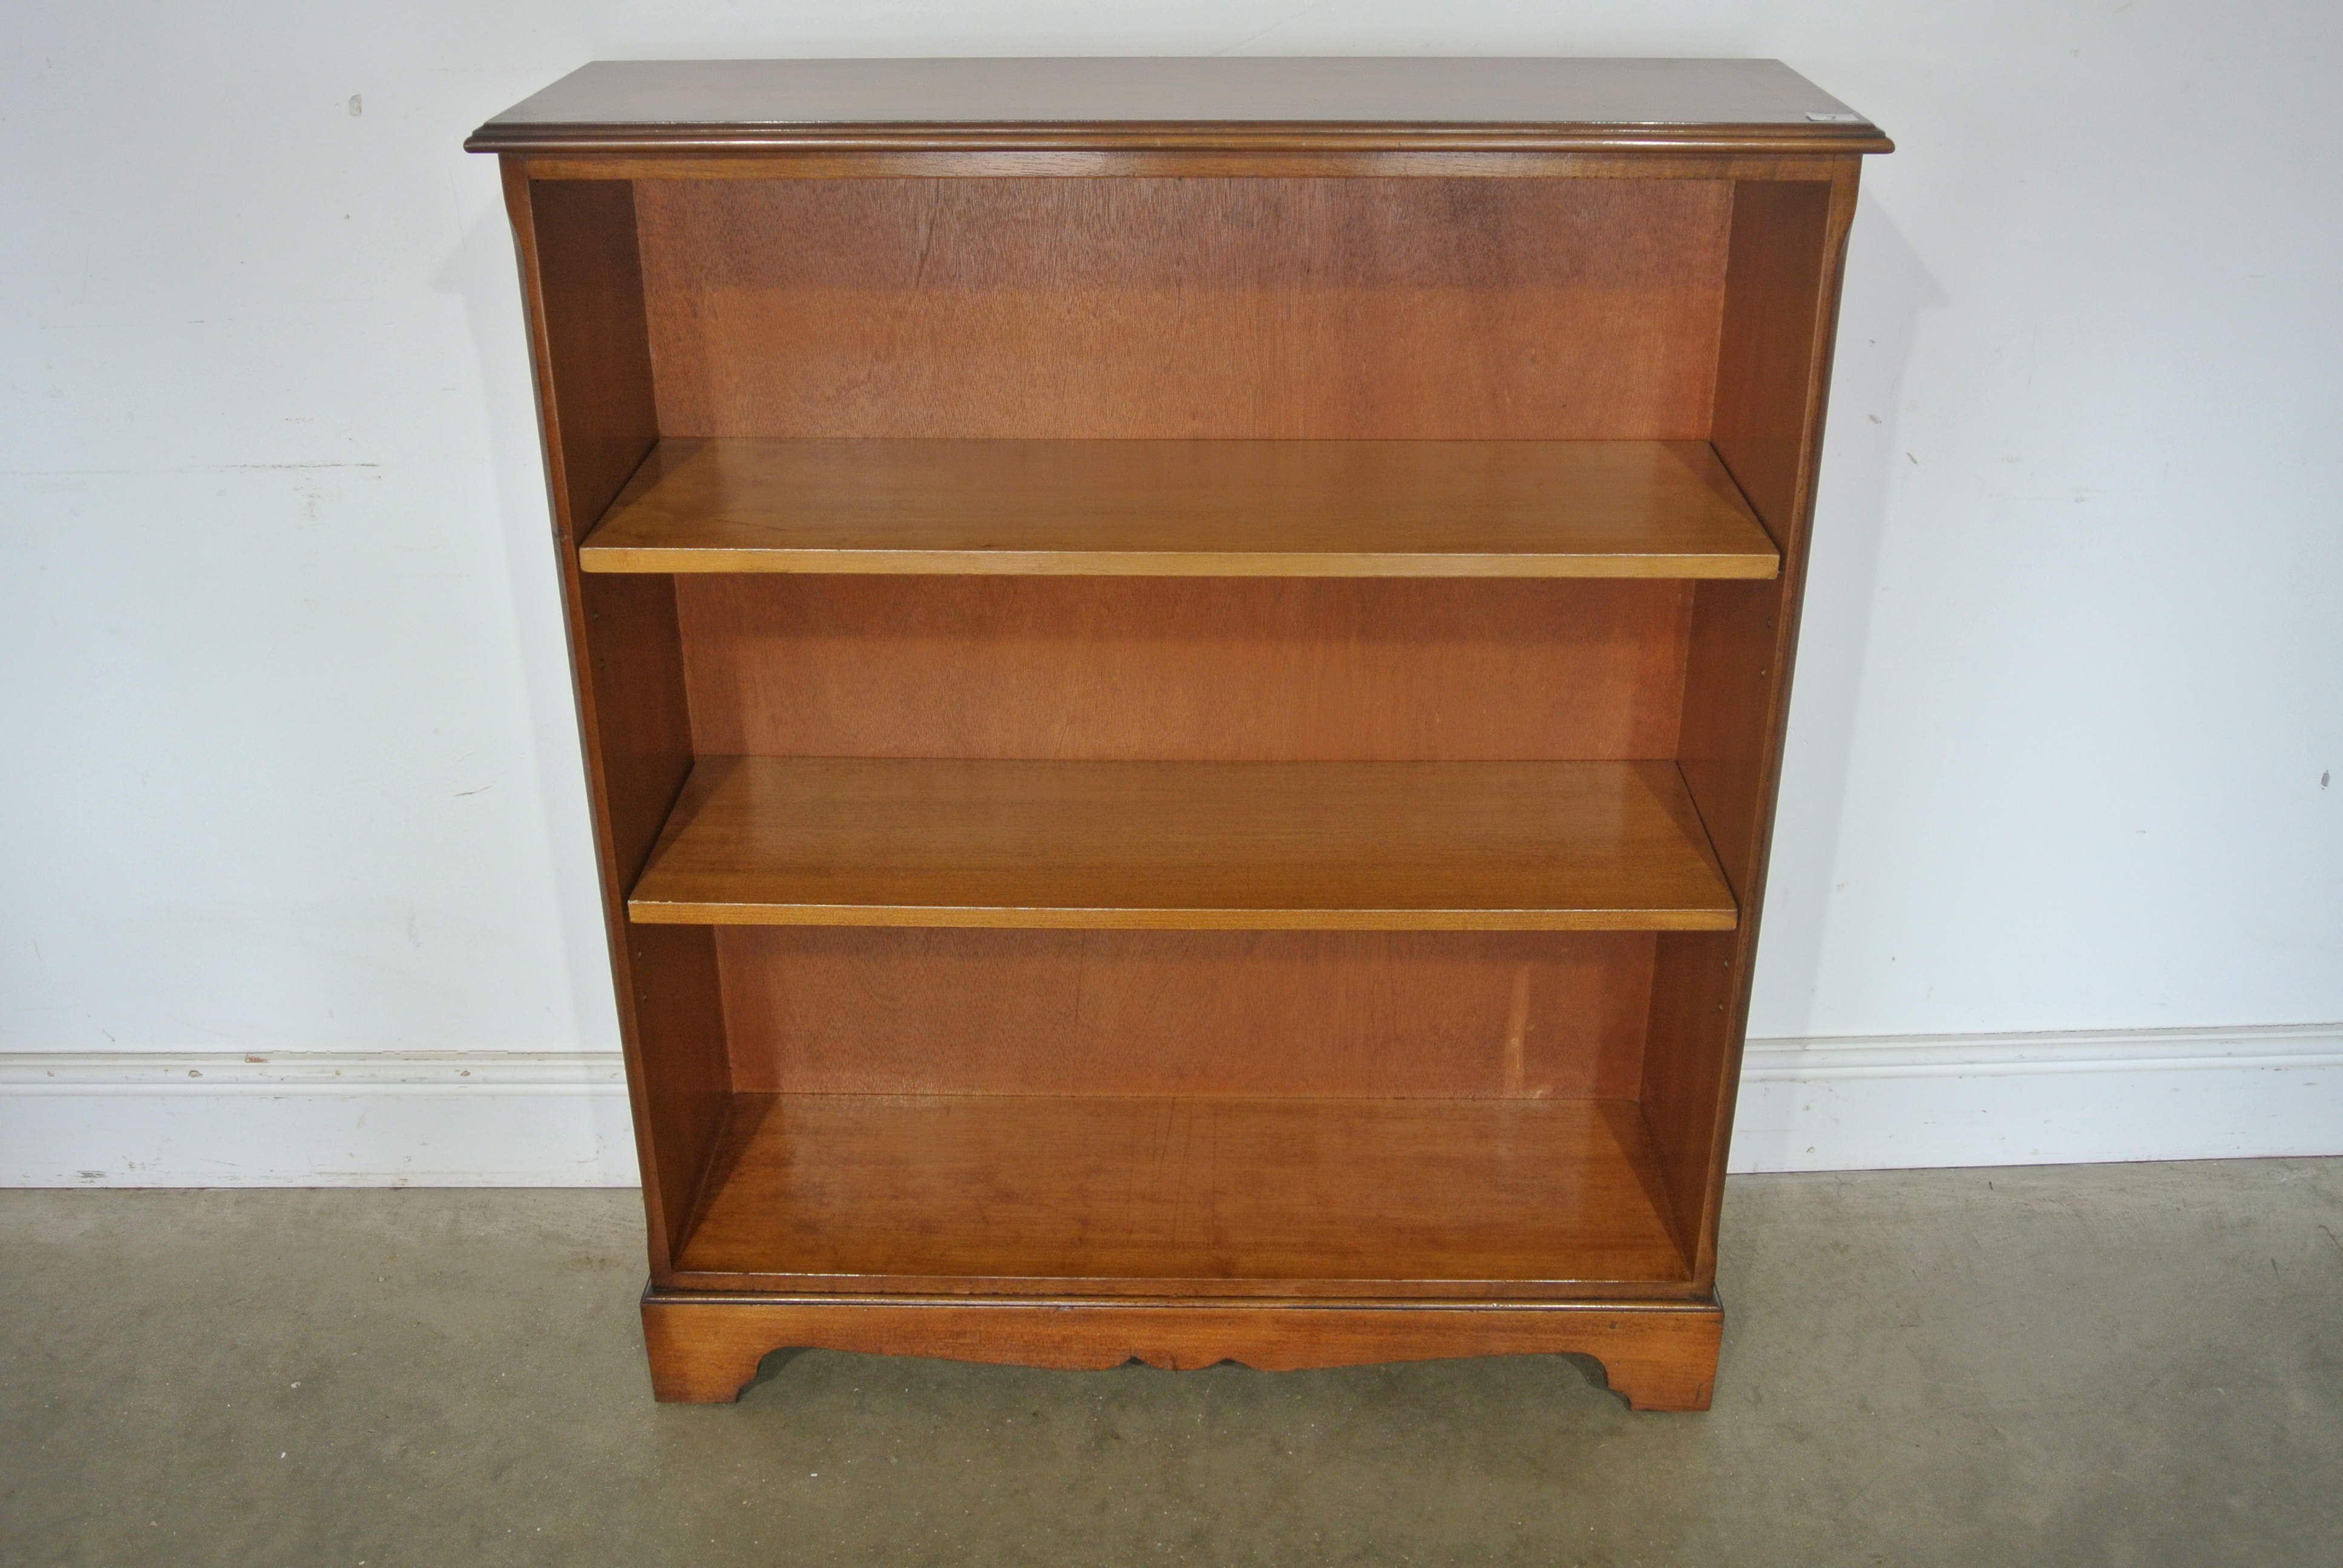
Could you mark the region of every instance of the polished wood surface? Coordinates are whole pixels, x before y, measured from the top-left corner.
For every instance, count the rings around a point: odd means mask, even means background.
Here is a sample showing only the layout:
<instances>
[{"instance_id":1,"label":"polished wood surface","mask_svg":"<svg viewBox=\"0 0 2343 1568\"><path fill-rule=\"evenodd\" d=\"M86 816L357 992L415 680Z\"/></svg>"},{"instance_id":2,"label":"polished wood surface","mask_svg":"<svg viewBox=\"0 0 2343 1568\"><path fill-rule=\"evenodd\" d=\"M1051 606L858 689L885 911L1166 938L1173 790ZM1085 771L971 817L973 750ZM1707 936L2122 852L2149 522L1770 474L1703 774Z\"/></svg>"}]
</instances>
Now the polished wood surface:
<instances>
[{"instance_id":1,"label":"polished wood surface","mask_svg":"<svg viewBox=\"0 0 2343 1568\"><path fill-rule=\"evenodd\" d=\"M1636 1093L1651 985L1651 933L1182 932L729 927L717 930L734 1084L742 1090L809 1093L1240 1094L1357 1097L1629 1099Z\"/></svg>"},{"instance_id":2,"label":"polished wood surface","mask_svg":"<svg viewBox=\"0 0 2343 1568\"><path fill-rule=\"evenodd\" d=\"M1887 142L1870 123L1775 61L1736 59L1438 58L1228 56L1203 58L1015 58L593 62L483 125L466 144L472 151L735 149L752 146L1316 146L1886 150Z\"/></svg>"},{"instance_id":3,"label":"polished wood surface","mask_svg":"<svg viewBox=\"0 0 2343 1568\"><path fill-rule=\"evenodd\" d=\"M1713 1301L1674 1303L1559 1302L1214 1302L1075 1297L1057 1300L882 1299L669 1292L647 1291L641 1311L655 1395L661 1402L728 1402L736 1400L769 1352L795 1346L1079 1370L1106 1370L1136 1360L1166 1370L1196 1370L1231 1361L1262 1371L1383 1363L1470 1355L1583 1353L1602 1362L1610 1389L1636 1411L1702 1412L1710 1404L1721 1343L1722 1311Z\"/></svg>"},{"instance_id":4,"label":"polished wood surface","mask_svg":"<svg viewBox=\"0 0 2343 1568\"><path fill-rule=\"evenodd\" d=\"M1757 927L1779 780L1842 274L1861 165L1849 157L1828 182L1748 183L1736 189L1714 431L1717 449L1784 549L1785 572L1775 582L1704 583L1696 587L1678 759L1726 875L1748 917L1729 938L1675 937L1660 942L1643 1099L1651 1111L1658 1158L1701 1278L1713 1278L1716 1233L1758 937Z\"/></svg>"},{"instance_id":5,"label":"polished wood surface","mask_svg":"<svg viewBox=\"0 0 2343 1568\"><path fill-rule=\"evenodd\" d=\"M587 534L654 445L658 430L634 192L628 187L592 182L537 182L523 177L517 160L504 165L507 200L517 221L525 297L533 335L556 528L569 543Z\"/></svg>"},{"instance_id":6,"label":"polished wood surface","mask_svg":"<svg viewBox=\"0 0 2343 1568\"><path fill-rule=\"evenodd\" d=\"M695 743L699 754L1218 760L1631 759L1672 757L1676 748L1691 586L1667 580L985 578L693 574L676 578Z\"/></svg>"},{"instance_id":7,"label":"polished wood surface","mask_svg":"<svg viewBox=\"0 0 2343 1568\"><path fill-rule=\"evenodd\" d=\"M1772 578L1779 558L1711 450L1701 443L763 440L663 441L581 548L586 571L1201 576Z\"/></svg>"},{"instance_id":8,"label":"polished wood surface","mask_svg":"<svg viewBox=\"0 0 2343 1568\"><path fill-rule=\"evenodd\" d=\"M1671 763L1202 763L739 758L701 759L628 904L636 922L1179 930L1715 930L1731 928L1736 914Z\"/></svg>"},{"instance_id":9,"label":"polished wood surface","mask_svg":"<svg viewBox=\"0 0 2343 1568\"><path fill-rule=\"evenodd\" d=\"M1574 1351L1600 1355L1639 1407L1704 1406L1716 1362L1715 1235L1782 746L1838 286L1859 157L1885 138L1770 63L1256 61L699 64L594 68L494 124L519 246L650 1234L648 1343L660 1397L729 1398L764 1350L794 1343L1057 1365L1326 1365L1424 1355Z\"/></svg>"},{"instance_id":10,"label":"polished wood surface","mask_svg":"<svg viewBox=\"0 0 2343 1568\"><path fill-rule=\"evenodd\" d=\"M1267 439L1704 439L1708 427L1733 188L1721 181L1107 179L641 181L635 187L661 430L667 437Z\"/></svg>"},{"instance_id":11,"label":"polished wood surface","mask_svg":"<svg viewBox=\"0 0 2343 1568\"><path fill-rule=\"evenodd\" d=\"M1073 178L1193 178L1661 180L1827 180L1838 156L1760 152L1456 150L1445 148L1308 147L1294 149L1191 147L1161 148L1119 145L1105 148L901 147L756 148L649 153L536 154L525 159L532 177L543 179L670 180Z\"/></svg>"},{"instance_id":12,"label":"polished wood surface","mask_svg":"<svg viewBox=\"0 0 2343 1568\"><path fill-rule=\"evenodd\" d=\"M529 181L516 158L502 166L520 272L548 465L548 486L620 1038L627 1059L653 1278L665 1278L725 1113L729 1089L713 936L691 929L634 930L624 918L624 892L638 874L691 767L692 749L675 597L668 579L582 576L573 548L658 439L632 190L621 185Z\"/></svg>"},{"instance_id":13,"label":"polished wood surface","mask_svg":"<svg viewBox=\"0 0 2343 1568\"><path fill-rule=\"evenodd\" d=\"M704 1289L735 1276L741 1287L1012 1293L1066 1290L1073 1281L1160 1293L1468 1293L1491 1285L1591 1282L1683 1282L1689 1274L1649 1173L1640 1114L1629 1101L1033 1096L739 1095L678 1275Z\"/></svg>"}]
</instances>

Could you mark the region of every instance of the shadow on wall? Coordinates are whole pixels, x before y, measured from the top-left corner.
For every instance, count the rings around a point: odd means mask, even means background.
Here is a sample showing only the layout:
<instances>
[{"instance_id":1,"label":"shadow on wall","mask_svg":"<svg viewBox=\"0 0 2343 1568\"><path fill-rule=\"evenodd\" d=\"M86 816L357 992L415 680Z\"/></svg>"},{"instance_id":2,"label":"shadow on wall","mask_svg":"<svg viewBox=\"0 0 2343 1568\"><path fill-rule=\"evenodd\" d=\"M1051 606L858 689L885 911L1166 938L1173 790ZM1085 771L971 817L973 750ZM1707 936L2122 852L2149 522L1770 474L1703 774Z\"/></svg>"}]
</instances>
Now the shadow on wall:
<instances>
[{"instance_id":1,"label":"shadow on wall","mask_svg":"<svg viewBox=\"0 0 2343 1568\"><path fill-rule=\"evenodd\" d=\"M1906 461L1896 431L1918 317L1947 298L1917 254L1872 200L1859 204L1850 243L1781 791L1769 869L1750 1029L1752 1038L1796 1038L1809 1034L1837 856L1896 464Z\"/></svg>"}]
</instances>

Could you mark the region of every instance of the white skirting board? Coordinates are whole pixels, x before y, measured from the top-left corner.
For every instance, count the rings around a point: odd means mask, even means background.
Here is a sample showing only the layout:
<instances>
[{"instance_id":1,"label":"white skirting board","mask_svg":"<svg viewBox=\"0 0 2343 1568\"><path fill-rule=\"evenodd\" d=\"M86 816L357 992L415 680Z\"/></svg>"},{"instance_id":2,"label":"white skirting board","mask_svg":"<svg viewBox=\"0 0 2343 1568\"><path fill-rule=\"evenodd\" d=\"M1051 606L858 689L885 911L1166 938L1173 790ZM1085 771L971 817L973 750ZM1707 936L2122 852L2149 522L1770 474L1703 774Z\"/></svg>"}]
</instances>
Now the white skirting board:
<instances>
[{"instance_id":1,"label":"white skirting board","mask_svg":"<svg viewBox=\"0 0 2343 1568\"><path fill-rule=\"evenodd\" d=\"M106 1053L0 1054L0 1186L147 1187L387 1186L630 1186L639 1181L621 1062L613 1052L292 1052L144 1055Z\"/></svg>"},{"instance_id":2,"label":"white skirting board","mask_svg":"<svg viewBox=\"0 0 2343 1568\"><path fill-rule=\"evenodd\" d=\"M274 1054L0 1053L0 1186L624 1186L637 1180L621 1070L610 1053L298 1052ZM2200 1030L1750 1041L1731 1166L1736 1171L1884 1169L2343 1153L2343 1024Z\"/></svg>"},{"instance_id":3,"label":"white skirting board","mask_svg":"<svg viewBox=\"0 0 2343 1568\"><path fill-rule=\"evenodd\" d=\"M1920 1168L2343 1154L2343 1023L2305 1026L1750 1041L1746 1049L1729 1168L1737 1172Z\"/></svg>"}]
</instances>

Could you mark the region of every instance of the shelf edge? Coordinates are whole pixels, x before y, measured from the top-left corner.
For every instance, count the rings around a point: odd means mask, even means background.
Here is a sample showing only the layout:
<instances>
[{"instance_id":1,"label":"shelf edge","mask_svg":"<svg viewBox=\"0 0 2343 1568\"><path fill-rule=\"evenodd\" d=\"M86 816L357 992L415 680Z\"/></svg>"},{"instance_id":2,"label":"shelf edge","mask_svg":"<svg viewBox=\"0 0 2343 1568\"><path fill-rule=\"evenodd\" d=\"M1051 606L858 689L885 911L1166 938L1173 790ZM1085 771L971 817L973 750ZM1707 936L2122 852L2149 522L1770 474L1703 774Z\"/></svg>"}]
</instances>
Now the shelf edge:
<instances>
[{"instance_id":1,"label":"shelf edge","mask_svg":"<svg viewBox=\"0 0 2343 1568\"><path fill-rule=\"evenodd\" d=\"M1095 909L687 903L628 899L628 920L649 925L809 926L1050 930L1576 931L1732 930L1738 925L1737 910L1715 909L1626 910L1309 909Z\"/></svg>"},{"instance_id":2,"label":"shelf edge","mask_svg":"<svg viewBox=\"0 0 2343 1568\"><path fill-rule=\"evenodd\" d=\"M1170 552L1058 550L976 551L596 546L590 539L579 551L581 570L604 574L729 574L1447 578L1518 579L1770 580L1779 576L1778 556L1710 554L1677 556L1582 554L1574 555L1353 554L1346 552Z\"/></svg>"}]
</instances>

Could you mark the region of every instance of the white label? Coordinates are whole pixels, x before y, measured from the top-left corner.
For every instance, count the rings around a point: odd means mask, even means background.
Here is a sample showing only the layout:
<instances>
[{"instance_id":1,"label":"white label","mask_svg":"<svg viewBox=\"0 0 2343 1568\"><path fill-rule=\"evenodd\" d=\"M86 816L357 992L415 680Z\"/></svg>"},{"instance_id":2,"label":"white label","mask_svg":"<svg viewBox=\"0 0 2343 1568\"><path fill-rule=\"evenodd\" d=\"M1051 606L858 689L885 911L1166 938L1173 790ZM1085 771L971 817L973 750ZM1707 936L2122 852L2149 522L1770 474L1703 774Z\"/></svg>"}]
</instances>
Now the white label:
<instances>
[{"instance_id":1,"label":"white label","mask_svg":"<svg viewBox=\"0 0 2343 1568\"><path fill-rule=\"evenodd\" d=\"M1837 112L1807 112L1805 117L1810 122L1849 124L1861 124L1867 123L1862 116L1854 113Z\"/></svg>"}]
</instances>

